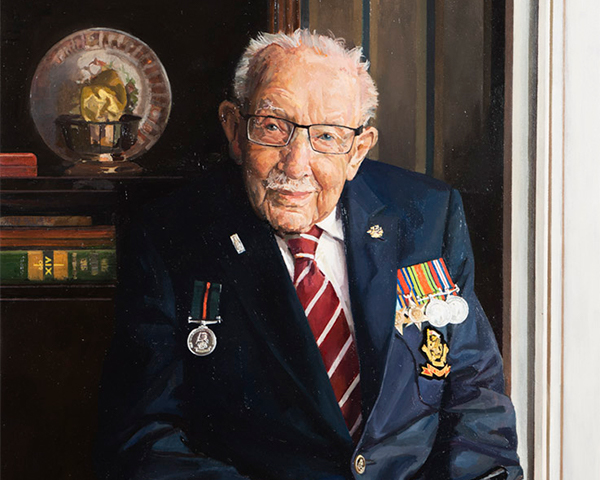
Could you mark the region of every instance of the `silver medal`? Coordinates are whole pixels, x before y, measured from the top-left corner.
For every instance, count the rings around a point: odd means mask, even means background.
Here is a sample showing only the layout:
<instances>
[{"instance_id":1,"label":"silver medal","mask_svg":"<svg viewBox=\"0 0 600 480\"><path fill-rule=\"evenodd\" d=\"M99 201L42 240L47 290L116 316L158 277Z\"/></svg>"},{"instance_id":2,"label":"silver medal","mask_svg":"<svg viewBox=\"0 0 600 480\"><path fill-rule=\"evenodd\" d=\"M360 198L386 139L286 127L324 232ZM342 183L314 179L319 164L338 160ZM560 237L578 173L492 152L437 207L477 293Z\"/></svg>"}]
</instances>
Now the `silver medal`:
<instances>
[{"instance_id":1,"label":"silver medal","mask_svg":"<svg viewBox=\"0 0 600 480\"><path fill-rule=\"evenodd\" d=\"M217 339L213 331L204 325L201 325L190 332L188 336L187 343L190 352L198 356L205 356L210 354L216 349Z\"/></svg>"},{"instance_id":2,"label":"silver medal","mask_svg":"<svg viewBox=\"0 0 600 480\"><path fill-rule=\"evenodd\" d=\"M451 320L451 315L452 313L448 304L445 302L437 298L432 298L429 302L426 309L426 314L429 322L432 326L440 328L446 326Z\"/></svg>"},{"instance_id":3,"label":"silver medal","mask_svg":"<svg viewBox=\"0 0 600 480\"><path fill-rule=\"evenodd\" d=\"M469 306L466 300L459 296L450 295L446 300L446 302L450 309L452 313L450 323L456 324L461 323L467 318L469 311Z\"/></svg>"}]
</instances>

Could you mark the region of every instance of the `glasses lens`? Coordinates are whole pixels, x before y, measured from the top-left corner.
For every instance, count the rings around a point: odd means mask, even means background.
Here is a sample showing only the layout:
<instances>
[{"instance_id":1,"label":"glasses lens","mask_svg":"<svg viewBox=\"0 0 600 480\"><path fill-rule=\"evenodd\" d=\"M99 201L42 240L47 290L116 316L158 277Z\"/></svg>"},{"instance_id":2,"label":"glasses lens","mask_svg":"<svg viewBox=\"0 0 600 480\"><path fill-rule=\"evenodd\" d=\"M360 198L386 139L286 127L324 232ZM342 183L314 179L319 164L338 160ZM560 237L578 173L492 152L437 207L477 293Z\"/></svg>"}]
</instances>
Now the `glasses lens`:
<instances>
[{"instance_id":1,"label":"glasses lens","mask_svg":"<svg viewBox=\"0 0 600 480\"><path fill-rule=\"evenodd\" d=\"M293 131L294 125L285 120L271 117L266 117L254 116L249 119L248 124L248 137L251 141L265 145L274 146L281 146L286 145Z\"/></svg>"},{"instance_id":2,"label":"glasses lens","mask_svg":"<svg viewBox=\"0 0 600 480\"><path fill-rule=\"evenodd\" d=\"M351 149L355 133L353 129L341 126L317 125L312 125L309 129L309 135L312 146L317 152L338 154L343 153L348 153Z\"/></svg>"}]
</instances>

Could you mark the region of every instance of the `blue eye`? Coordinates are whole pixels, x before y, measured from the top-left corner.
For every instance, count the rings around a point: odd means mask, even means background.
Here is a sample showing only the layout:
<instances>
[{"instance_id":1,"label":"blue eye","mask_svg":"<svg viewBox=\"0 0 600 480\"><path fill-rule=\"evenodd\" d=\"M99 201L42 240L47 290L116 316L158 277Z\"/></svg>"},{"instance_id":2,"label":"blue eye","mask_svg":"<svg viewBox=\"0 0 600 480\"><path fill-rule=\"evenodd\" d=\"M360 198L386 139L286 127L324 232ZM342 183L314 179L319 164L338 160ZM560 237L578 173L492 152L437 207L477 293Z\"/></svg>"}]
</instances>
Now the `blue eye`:
<instances>
[{"instance_id":1,"label":"blue eye","mask_svg":"<svg viewBox=\"0 0 600 480\"><path fill-rule=\"evenodd\" d=\"M331 134L327 133L324 133L319 136L319 140L328 141L332 141L334 138Z\"/></svg>"},{"instance_id":2,"label":"blue eye","mask_svg":"<svg viewBox=\"0 0 600 480\"><path fill-rule=\"evenodd\" d=\"M273 132L279 130L279 128L275 123L265 124L265 129L266 129Z\"/></svg>"}]
</instances>

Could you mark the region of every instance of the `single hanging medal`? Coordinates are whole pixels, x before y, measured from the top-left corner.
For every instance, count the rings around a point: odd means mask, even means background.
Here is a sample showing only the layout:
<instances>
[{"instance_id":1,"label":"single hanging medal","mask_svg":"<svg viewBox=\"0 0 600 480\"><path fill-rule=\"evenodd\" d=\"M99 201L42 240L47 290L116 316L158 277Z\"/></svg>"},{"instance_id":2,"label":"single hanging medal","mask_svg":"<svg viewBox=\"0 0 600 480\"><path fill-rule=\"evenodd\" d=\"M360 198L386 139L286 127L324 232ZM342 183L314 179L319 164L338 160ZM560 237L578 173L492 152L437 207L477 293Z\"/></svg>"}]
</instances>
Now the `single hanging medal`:
<instances>
[{"instance_id":1,"label":"single hanging medal","mask_svg":"<svg viewBox=\"0 0 600 480\"><path fill-rule=\"evenodd\" d=\"M438 327L442 327L446 325L451 322L452 316L452 311L450 307L446 302L442 300L437 297L432 296L428 303L426 308L426 312L429 322L433 326Z\"/></svg>"},{"instance_id":2,"label":"single hanging medal","mask_svg":"<svg viewBox=\"0 0 600 480\"><path fill-rule=\"evenodd\" d=\"M450 306L452 313L450 323L458 324L463 322L467 318L469 311L469 307L467 302L463 297L453 295L449 295L445 302Z\"/></svg>"},{"instance_id":3,"label":"single hanging medal","mask_svg":"<svg viewBox=\"0 0 600 480\"><path fill-rule=\"evenodd\" d=\"M210 354L215 350L217 343L217 338L215 334L207 325L217 324L221 323L221 318L218 313L220 297L222 286L216 283L196 281L194 286L194 290L191 315L188 319L188 323L194 323L200 325L190 332L187 339L187 346L191 353L198 356L206 356Z\"/></svg>"}]
</instances>

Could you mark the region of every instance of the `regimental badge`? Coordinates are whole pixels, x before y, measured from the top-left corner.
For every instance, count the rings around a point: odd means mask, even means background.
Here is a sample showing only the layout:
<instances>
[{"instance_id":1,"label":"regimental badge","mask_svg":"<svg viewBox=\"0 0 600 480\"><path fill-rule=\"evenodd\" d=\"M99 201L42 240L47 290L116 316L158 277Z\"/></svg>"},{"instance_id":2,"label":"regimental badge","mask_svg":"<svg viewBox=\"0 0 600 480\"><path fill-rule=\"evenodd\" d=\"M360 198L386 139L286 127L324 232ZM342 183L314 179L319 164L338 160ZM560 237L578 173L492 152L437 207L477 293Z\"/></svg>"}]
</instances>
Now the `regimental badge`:
<instances>
[{"instance_id":1,"label":"regimental badge","mask_svg":"<svg viewBox=\"0 0 600 480\"><path fill-rule=\"evenodd\" d=\"M187 322L200 325L189 333L187 340L187 346L191 353L198 356L205 356L210 354L215 350L217 343L217 338L215 334L207 325L220 324L222 320L219 314L220 296L223 285L213 282L195 281L191 313Z\"/></svg>"},{"instance_id":2,"label":"regimental badge","mask_svg":"<svg viewBox=\"0 0 600 480\"><path fill-rule=\"evenodd\" d=\"M451 367L447 362L447 356L449 352L449 348L442 334L433 328L426 328L424 333L423 342L421 349L428 360L427 365L421 367L421 375L432 378L443 378L447 377L450 371Z\"/></svg>"},{"instance_id":3,"label":"regimental badge","mask_svg":"<svg viewBox=\"0 0 600 480\"><path fill-rule=\"evenodd\" d=\"M372 225L367 232L373 239L380 239L382 238L384 233L383 228L379 225Z\"/></svg>"},{"instance_id":4,"label":"regimental badge","mask_svg":"<svg viewBox=\"0 0 600 480\"><path fill-rule=\"evenodd\" d=\"M441 258L402 268L397 271L396 308L396 326L402 335L404 326L413 324L420 329L423 322L427 322L434 327L440 328L450 324L457 324L462 322L467 318L469 310L468 304L462 297L458 296L459 288L452 280L442 257Z\"/></svg>"}]
</instances>

